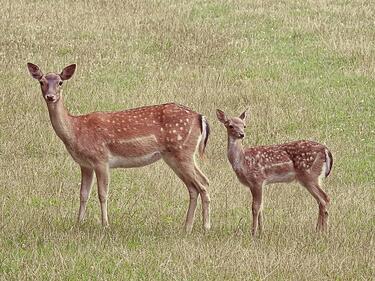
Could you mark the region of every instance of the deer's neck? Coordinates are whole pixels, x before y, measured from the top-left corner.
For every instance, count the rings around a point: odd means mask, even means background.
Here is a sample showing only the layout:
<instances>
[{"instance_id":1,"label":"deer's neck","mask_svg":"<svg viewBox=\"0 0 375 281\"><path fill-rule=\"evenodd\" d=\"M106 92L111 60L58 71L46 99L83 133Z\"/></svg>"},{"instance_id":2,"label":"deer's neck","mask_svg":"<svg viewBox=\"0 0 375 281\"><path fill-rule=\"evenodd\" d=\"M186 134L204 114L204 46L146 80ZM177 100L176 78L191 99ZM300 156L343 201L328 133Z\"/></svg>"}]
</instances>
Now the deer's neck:
<instances>
[{"instance_id":1,"label":"deer's neck","mask_svg":"<svg viewBox=\"0 0 375 281\"><path fill-rule=\"evenodd\" d=\"M74 139L73 126L73 119L68 112L64 106L63 102L62 97L55 103L47 103L50 119L53 127L55 131L58 136L66 145L71 143Z\"/></svg>"},{"instance_id":2,"label":"deer's neck","mask_svg":"<svg viewBox=\"0 0 375 281\"><path fill-rule=\"evenodd\" d=\"M245 157L244 156L244 152L242 144L240 139L234 139L230 137L228 137L228 150L227 155L230 162L233 168L236 172L240 171L243 165Z\"/></svg>"}]
</instances>

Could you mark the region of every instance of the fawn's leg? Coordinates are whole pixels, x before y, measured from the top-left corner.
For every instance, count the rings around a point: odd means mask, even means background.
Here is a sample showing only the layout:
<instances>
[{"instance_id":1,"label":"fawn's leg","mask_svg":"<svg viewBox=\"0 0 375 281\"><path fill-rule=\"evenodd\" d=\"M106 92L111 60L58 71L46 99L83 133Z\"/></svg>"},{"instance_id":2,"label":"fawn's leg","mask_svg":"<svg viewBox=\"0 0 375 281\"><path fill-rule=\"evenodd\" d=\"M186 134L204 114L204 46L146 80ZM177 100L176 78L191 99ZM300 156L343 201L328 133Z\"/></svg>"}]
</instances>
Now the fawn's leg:
<instances>
[{"instance_id":1,"label":"fawn's leg","mask_svg":"<svg viewBox=\"0 0 375 281\"><path fill-rule=\"evenodd\" d=\"M251 188L252 198L252 215L253 219L252 226L252 235L255 236L258 230L258 225L259 227L259 232L261 232L262 228L262 218L260 218L260 215L262 207L262 185L254 187Z\"/></svg>"},{"instance_id":2,"label":"fawn's leg","mask_svg":"<svg viewBox=\"0 0 375 281\"><path fill-rule=\"evenodd\" d=\"M301 181L300 179L301 184L308 190L313 197L317 200L319 208L319 213L318 217L317 226L316 227L317 231L325 231L327 228L328 224L327 219L328 221L328 213L326 209L326 207L328 204L330 200L328 196L320 187L317 181L313 180L305 180Z\"/></svg>"}]
</instances>

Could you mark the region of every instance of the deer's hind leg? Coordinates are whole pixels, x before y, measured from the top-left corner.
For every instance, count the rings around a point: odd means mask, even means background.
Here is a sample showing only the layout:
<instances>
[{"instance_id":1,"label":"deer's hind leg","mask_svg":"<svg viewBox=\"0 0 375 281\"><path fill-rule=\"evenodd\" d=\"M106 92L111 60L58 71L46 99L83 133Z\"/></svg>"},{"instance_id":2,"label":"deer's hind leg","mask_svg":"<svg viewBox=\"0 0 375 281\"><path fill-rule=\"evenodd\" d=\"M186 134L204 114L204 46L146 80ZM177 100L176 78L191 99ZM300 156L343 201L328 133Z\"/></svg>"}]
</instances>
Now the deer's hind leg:
<instances>
[{"instance_id":1,"label":"deer's hind leg","mask_svg":"<svg viewBox=\"0 0 375 281\"><path fill-rule=\"evenodd\" d=\"M318 177L314 178L307 176L303 176L305 177L299 177L298 180L310 193L316 200L318 204L319 208L318 218L317 225L316 227L317 231L326 231L328 226L328 213L326 208L328 205L330 200L328 196L322 189L319 184L319 182Z\"/></svg>"},{"instance_id":2,"label":"deer's hind leg","mask_svg":"<svg viewBox=\"0 0 375 281\"><path fill-rule=\"evenodd\" d=\"M188 155L184 153L165 153L163 156L164 161L166 162L185 184L188 189L190 197L190 201L185 224L185 229L187 233L191 232L193 226L195 210L196 209L198 193L201 196L202 204L203 226L205 230L209 230L211 225L210 224L210 198L207 189L208 180L199 169L196 165L193 158Z\"/></svg>"}]
</instances>

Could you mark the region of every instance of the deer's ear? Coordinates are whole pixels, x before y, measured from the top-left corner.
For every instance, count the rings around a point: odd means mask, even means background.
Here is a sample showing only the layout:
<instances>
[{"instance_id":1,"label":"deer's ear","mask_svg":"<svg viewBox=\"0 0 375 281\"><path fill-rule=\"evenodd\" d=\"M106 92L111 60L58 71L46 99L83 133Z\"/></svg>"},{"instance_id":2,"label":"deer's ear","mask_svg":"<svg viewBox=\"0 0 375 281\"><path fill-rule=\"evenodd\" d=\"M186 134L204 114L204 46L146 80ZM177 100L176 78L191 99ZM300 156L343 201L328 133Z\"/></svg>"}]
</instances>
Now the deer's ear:
<instances>
[{"instance_id":1,"label":"deer's ear","mask_svg":"<svg viewBox=\"0 0 375 281\"><path fill-rule=\"evenodd\" d=\"M62 80L66 80L70 79L73 75L76 69L76 64L72 64L64 68L60 75L60 76Z\"/></svg>"},{"instance_id":2,"label":"deer's ear","mask_svg":"<svg viewBox=\"0 0 375 281\"><path fill-rule=\"evenodd\" d=\"M229 120L228 119L223 111L219 109L217 109L216 112L217 117L220 122L224 124L225 123Z\"/></svg>"},{"instance_id":3,"label":"deer's ear","mask_svg":"<svg viewBox=\"0 0 375 281\"><path fill-rule=\"evenodd\" d=\"M240 114L239 118L243 120L245 120L247 116L247 113L248 109L245 110L245 111Z\"/></svg>"},{"instance_id":4,"label":"deer's ear","mask_svg":"<svg viewBox=\"0 0 375 281\"><path fill-rule=\"evenodd\" d=\"M42 78L43 74L39 67L36 65L31 63L27 63L27 66L30 73L33 78L39 80Z\"/></svg>"}]
</instances>

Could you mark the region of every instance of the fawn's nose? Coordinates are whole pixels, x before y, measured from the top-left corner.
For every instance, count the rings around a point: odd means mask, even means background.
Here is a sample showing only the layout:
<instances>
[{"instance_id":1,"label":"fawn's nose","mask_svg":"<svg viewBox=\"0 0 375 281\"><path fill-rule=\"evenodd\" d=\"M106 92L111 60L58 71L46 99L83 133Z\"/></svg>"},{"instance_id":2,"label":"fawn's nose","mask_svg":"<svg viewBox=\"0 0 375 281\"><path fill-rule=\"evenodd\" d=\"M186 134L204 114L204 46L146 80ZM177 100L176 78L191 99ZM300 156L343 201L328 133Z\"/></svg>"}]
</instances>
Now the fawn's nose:
<instances>
[{"instance_id":1,"label":"fawn's nose","mask_svg":"<svg viewBox=\"0 0 375 281\"><path fill-rule=\"evenodd\" d=\"M54 101L55 97L54 99L54 95L46 95L46 100L49 101Z\"/></svg>"},{"instance_id":2,"label":"fawn's nose","mask_svg":"<svg viewBox=\"0 0 375 281\"><path fill-rule=\"evenodd\" d=\"M242 138L240 139L244 138L245 134L244 136L244 133L239 133L239 138Z\"/></svg>"}]
</instances>

